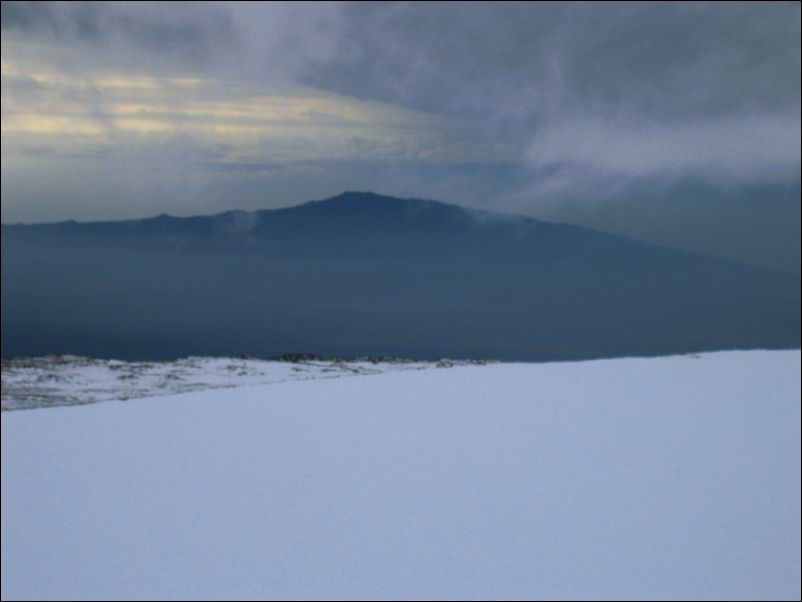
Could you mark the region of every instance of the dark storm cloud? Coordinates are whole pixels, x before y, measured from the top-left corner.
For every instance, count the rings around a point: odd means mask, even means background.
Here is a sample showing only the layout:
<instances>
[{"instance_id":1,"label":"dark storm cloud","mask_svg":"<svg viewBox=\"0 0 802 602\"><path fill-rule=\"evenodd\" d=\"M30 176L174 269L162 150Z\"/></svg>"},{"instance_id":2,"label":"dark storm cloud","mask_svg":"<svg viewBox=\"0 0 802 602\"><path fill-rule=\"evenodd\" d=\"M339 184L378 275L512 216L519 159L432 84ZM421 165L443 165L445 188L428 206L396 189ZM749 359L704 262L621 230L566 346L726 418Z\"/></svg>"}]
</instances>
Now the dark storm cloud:
<instances>
[{"instance_id":1,"label":"dark storm cloud","mask_svg":"<svg viewBox=\"0 0 802 602\"><path fill-rule=\"evenodd\" d=\"M455 7L449 4L359 4L347 6L335 53L304 74L311 83L337 92L398 103L420 109L471 118L490 133L525 146L537 163L570 163L573 157L551 146L581 147L576 163L592 164L595 156L626 151L627 144L637 145L637 131L648 126L653 140L668 142L672 152L693 152L699 142L687 136L716 123L719 133L730 130L720 141L728 143L742 124L747 135L790 119L786 130L798 130L800 91L800 4L726 3L525 3L499 4L469 3ZM790 148L793 138L777 141L798 165L798 155ZM770 123L764 117L768 114L777 117ZM688 160L699 163L694 153Z\"/></svg>"},{"instance_id":2,"label":"dark storm cloud","mask_svg":"<svg viewBox=\"0 0 802 602\"><path fill-rule=\"evenodd\" d=\"M754 107L777 108L799 100L799 4L728 3L696 4L652 3L559 3L465 4L359 4L348 6L337 50L323 68L309 76L317 84L353 94L411 104L427 110L448 110L480 115L490 112L511 118L534 117L539 113L598 109L612 113L623 105L647 113L673 117Z\"/></svg>"}]
</instances>

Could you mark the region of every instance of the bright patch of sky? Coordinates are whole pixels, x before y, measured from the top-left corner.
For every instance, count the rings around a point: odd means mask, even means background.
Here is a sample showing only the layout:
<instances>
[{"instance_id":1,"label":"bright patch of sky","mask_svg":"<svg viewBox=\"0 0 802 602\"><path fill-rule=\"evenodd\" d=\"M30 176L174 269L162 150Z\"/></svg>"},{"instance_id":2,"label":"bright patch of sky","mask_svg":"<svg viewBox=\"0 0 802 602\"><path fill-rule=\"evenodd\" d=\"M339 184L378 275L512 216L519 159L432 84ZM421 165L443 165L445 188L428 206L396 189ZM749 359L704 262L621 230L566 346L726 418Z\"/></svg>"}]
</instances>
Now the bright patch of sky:
<instances>
[{"instance_id":1,"label":"bright patch of sky","mask_svg":"<svg viewBox=\"0 0 802 602\"><path fill-rule=\"evenodd\" d=\"M466 125L455 120L376 101L356 99L300 85L274 93L256 84L186 76L157 76L100 71L77 78L40 65L20 64L4 59L2 68L3 144L4 161L19 156L43 154L95 156L180 153L201 162L240 163L248 164L332 160L370 160L448 162L496 162L512 160L513 150L504 146L475 144Z\"/></svg>"}]
</instances>

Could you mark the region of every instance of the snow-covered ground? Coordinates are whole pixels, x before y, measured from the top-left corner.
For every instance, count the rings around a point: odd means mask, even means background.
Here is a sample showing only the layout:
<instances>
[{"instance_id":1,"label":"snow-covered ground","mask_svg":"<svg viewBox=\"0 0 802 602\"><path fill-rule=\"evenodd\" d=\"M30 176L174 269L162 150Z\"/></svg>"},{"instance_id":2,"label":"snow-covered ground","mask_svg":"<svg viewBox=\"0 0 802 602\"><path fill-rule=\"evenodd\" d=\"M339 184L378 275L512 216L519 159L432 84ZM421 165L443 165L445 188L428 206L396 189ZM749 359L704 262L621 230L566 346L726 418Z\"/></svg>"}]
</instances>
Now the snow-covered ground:
<instances>
[{"instance_id":1,"label":"snow-covered ground","mask_svg":"<svg viewBox=\"0 0 802 602\"><path fill-rule=\"evenodd\" d=\"M225 358L191 357L161 362L132 362L89 358L67 355L3 359L2 374L2 410L26 409L64 405L78 405L102 401L133 399L202 390L301 380L381 373L385 371L450 367L471 362L444 360L432 362L418 362L400 359L346 360L317 360L275 361L245 358Z\"/></svg>"},{"instance_id":2,"label":"snow-covered ground","mask_svg":"<svg viewBox=\"0 0 802 602\"><path fill-rule=\"evenodd\" d=\"M552 364L496 364L437 370L392 371L352 378L317 379L208 390L131 401L2 413L2 599L339 599L343 598L498 599L800 599L800 352L751 351L651 359L628 359Z\"/></svg>"}]
</instances>

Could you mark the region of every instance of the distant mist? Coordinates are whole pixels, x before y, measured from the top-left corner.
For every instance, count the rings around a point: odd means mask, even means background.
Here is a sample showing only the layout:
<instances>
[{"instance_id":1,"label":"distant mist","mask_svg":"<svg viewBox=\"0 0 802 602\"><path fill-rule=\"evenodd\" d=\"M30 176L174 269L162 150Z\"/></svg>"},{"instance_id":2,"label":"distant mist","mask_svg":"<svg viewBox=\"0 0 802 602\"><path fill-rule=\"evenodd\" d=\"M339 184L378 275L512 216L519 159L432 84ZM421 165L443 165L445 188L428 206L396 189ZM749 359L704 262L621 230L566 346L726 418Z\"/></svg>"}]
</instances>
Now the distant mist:
<instances>
[{"instance_id":1,"label":"distant mist","mask_svg":"<svg viewBox=\"0 0 802 602\"><path fill-rule=\"evenodd\" d=\"M391 198L367 193L348 193L328 200L280 210L184 218L161 216L148 220L2 227L2 355L36 355L60 353L129 359L159 359L190 355L251 355L263 357L302 352L344 357L375 355L429 359L441 357L516 360L552 360L680 353L735 348L794 348L800 345L800 278L655 246L576 227L507 216L486 215L437 202Z\"/></svg>"}]
</instances>

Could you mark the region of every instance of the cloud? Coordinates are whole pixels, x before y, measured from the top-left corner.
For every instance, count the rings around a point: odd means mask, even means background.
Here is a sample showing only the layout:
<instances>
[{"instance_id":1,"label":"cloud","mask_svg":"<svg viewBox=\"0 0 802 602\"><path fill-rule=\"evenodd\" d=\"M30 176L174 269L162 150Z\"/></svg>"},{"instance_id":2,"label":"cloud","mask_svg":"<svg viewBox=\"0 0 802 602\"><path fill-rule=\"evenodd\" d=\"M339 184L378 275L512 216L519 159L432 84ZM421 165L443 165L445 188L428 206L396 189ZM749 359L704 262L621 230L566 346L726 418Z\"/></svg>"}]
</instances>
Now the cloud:
<instances>
[{"instance_id":1,"label":"cloud","mask_svg":"<svg viewBox=\"0 0 802 602\"><path fill-rule=\"evenodd\" d=\"M526 153L526 162L537 169L570 165L587 172L641 177L658 174L705 175L721 179L755 176L765 179L786 179L796 176L800 162L800 114L790 111L786 113L757 113L698 118L692 121L672 122L654 120L646 122L593 120L579 120L554 123L542 129L531 142Z\"/></svg>"},{"instance_id":2,"label":"cloud","mask_svg":"<svg viewBox=\"0 0 802 602\"><path fill-rule=\"evenodd\" d=\"M343 93L393 102L432 112L475 119L487 137L498 137L525 150L525 161L539 168L546 162L558 161L634 177L661 170L670 175L687 169L695 174L708 168L718 177L728 170L739 177L765 178L771 161L784 174L788 165L799 165L798 139L800 92L800 8L798 3L693 3L556 3L495 5L474 3L459 6L402 4L350 6L336 53L307 76L314 85ZM769 148L772 135L778 134L776 146Z\"/></svg>"},{"instance_id":3,"label":"cloud","mask_svg":"<svg viewBox=\"0 0 802 602\"><path fill-rule=\"evenodd\" d=\"M375 101L360 100L300 87L274 94L257 86L193 77L163 77L96 72L79 80L51 71L37 72L30 67L18 73L10 60L3 70L3 120L4 152L8 155L48 145L54 153L97 155L97 150L118 155L162 155L170 146L201 162L207 160L208 152L197 153L200 148L212 152L215 161L266 163L320 160L425 161L434 163L498 161L505 158L503 148L485 146L471 138L469 130L453 120ZM182 139L193 139L193 148L170 142Z\"/></svg>"},{"instance_id":4,"label":"cloud","mask_svg":"<svg viewBox=\"0 0 802 602\"><path fill-rule=\"evenodd\" d=\"M201 3L188 8L181 3L69 3L3 2L4 56L53 65L63 73L90 74L102 71L176 78L185 77L233 82L232 96L244 83L278 94L290 92L299 85L470 123L473 143L518 150L517 159L540 169L549 149L567 164L589 164L635 177L662 167L672 174L677 168L707 165L720 174L733 166L733 159L695 141L712 132L720 140L741 137L738 146L745 158L753 144L756 178L765 177L765 156L774 157L780 166L798 161L798 152L782 140L771 153L765 153L764 138L784 122L790 132L798 128L800 97L800 5L796 3L466 3L456 7L447 3ZM665 145L672 160L632 161L630 144L646 143L646 156L654 156L651 146ZM737 164L739 178L751 171L745 160Z\"/></svg>"},{"instance_id":5,"label":"cloud","mask_svg":"<svg viewBox=\"0 0 802 602\"><path fill-rule=\"evenodd\" d=\"M2 6L4 55L13 56L16 61L46 62L68 75L103 70L166 76L189 76L251 82L265 88L279 90L298 85L305 65L311 61L322 60L334 51L333 42L337 35L340 4L335 2L309 2L302 4L275 2L204 2L188 5L183 2L4 2Z\"/></svg>"},{"instance_id":6,"label":"cloud","mask_svg":"<svg viewBox=\"0 0 802 602\"><path fill-rule=\"evenodd\" d=\"M239 39L228 11L212 4L196 5L192 11L175 3L121 2L2 2L2 26L4 34L12 40L32 40L62 48L87 48L103 54L94 57L92 62L160 69L165 63L169 67L198 67L207 64L216 53L231 51L237 48ZM69 72L84 66L82 61L71 69L64 63L59 64ZM93 57L84 55L85 60Z\"/></svg>"},{"instance_id":7,"label":"cloud","mask_svg":"<svg viewBox=\"0 0 802 602\"><path fill-rule=\"evenodd\" d=\"M372 4L350 5L336 52L314 75L318 83L342 90L359 91L357 96L399 101L424 109L495 114L517 120L530 115L585 111L617 113L623 107L669 116L756 106L782 106L799 99L799 25L798 4L640 3L571 3L509 4L469 3L457 10L450 5Z\"/></svg>"}]
</instances>

